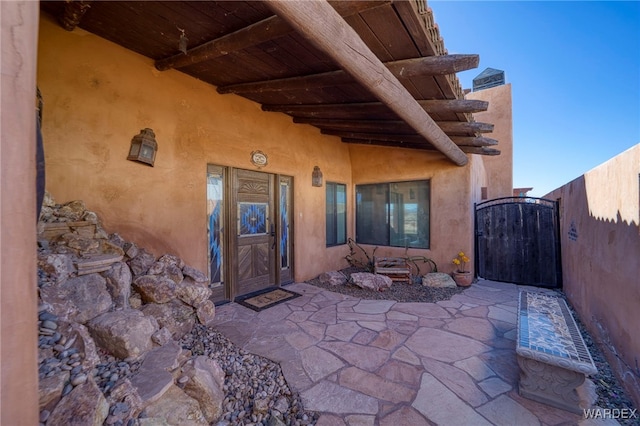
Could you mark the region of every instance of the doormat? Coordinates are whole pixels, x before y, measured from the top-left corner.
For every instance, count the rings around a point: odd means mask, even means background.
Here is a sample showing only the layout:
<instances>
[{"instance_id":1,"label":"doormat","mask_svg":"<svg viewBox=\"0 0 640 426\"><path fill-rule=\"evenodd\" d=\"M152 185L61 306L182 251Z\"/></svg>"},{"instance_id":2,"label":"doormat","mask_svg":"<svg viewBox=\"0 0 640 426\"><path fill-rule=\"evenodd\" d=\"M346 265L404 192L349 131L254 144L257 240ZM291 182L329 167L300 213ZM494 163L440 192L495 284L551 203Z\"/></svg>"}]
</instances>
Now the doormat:
<instances>
[{"instance_id":1,"label":"doormat","mask_svg":"<svg viewBox=\"0 0 640 426\"><path fill-rule=\"evenodd\" d=\"M295 298L301 296L300 294L281 288L271 288L261 292L258 294L253 293L248 295L239 297L234 301L257 312L261 311L281 303Z\"/></svg>"}]
</instances>

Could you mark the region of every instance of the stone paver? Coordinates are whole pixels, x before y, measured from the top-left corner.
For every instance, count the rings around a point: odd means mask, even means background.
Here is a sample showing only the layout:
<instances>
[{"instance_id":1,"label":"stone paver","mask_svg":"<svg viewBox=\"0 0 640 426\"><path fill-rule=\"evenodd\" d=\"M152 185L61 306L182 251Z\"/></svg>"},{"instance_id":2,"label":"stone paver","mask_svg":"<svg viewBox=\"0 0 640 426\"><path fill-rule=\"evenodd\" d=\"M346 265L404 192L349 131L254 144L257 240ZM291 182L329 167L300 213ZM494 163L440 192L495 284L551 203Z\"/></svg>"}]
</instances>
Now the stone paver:
<instances>
[{"instance_id":1,"label":"stone paver","mask_svg":"<svg viewBox=\"0 0 640 426\"><path fill-rule=\"evenodd\" d=\"M301 395L305 408L320 413L317 426L488 425L533 425L590 424L574 414L520 397L517 392L519 373L515 352L517 297L519 286L482 280L449 300L436 303L407 303L379 300L360 300L306 284L293 284L286 288L304 295L258 313L234 303L218 307L213 325L237 345L244 349L279 362L289 386Z\"/></svg>"}]
</instances>

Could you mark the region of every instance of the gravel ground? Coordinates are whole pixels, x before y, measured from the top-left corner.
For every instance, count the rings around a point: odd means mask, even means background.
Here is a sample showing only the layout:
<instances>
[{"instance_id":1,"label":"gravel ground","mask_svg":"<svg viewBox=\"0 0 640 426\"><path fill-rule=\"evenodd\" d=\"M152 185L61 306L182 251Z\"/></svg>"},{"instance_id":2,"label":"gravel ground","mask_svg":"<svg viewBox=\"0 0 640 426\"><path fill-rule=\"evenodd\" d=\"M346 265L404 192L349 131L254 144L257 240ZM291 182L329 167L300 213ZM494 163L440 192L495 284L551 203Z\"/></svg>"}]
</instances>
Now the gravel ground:
<instances>
[{"instance_id":1,"label":"gravel ground","mask_svg":"<svg viewBox=\"0 0 640 426\"><path fill-rule=\"evenodd\" d=\"M567 299L567 303L589 350L593 360L599 372L590 378L596 386L596 390L598 397L595 405L602 408L617 409L632 409L636 408L624 389L620 384L599 346L594 340L580 319ZM636 414L635 419L617 419L621 425L640 425L640 414ZM566 300L565 294L560 291L557 292Z\"/></svg>"},{"instance_id":2,"label":"gravel ground","mask_svg":"<svg viewBox=\"0 0 640 426\"><path fill-rule=\"evenodd\" d=\"M464 287L448 288L438 288L424 287L416 281L413 285L393 285L385 291L379 292L363 289L353 285L335 286L324 284L317 278L310 280L306 283L334 292L351 296L362 299L377 300L394 300L400 302L428 302L432 303L449 299L454 295L462 292ZM352 272L364 272L357 268L347 268L340 271L349 278Z\"/></svg>"}]
</instances>

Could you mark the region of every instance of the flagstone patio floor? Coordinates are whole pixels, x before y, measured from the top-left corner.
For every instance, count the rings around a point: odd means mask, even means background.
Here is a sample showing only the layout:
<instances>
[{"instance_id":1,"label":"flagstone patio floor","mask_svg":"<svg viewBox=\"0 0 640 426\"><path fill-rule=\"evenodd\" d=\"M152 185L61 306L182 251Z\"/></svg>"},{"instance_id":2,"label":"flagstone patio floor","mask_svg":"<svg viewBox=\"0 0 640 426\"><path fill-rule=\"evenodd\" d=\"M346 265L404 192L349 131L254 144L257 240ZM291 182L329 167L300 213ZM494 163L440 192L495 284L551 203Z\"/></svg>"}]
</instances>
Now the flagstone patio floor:
<instances>
[{"instance_id":1,"label":"flagstone patio floor","mask_svg":"<svg viewBox=\"0 0 640 426\"><path fill-rule=\"evenodd\" d=\"M564 425L619 424L614 421L593 420L520 397L517 391L519 372L515 350L517 299L519 289L544 292L548 290L482 280L448 300L435 303L405 303L382 300L362 300L332 292L307 284L293 284L285 287L303 295L258 313L235 303L217 307L215 327L237 345L252 353L266 357L279 363L290 387L300 393L305 409L322 413L316 425L327 426L475 425Z\"/></svg>"}]
</instances>

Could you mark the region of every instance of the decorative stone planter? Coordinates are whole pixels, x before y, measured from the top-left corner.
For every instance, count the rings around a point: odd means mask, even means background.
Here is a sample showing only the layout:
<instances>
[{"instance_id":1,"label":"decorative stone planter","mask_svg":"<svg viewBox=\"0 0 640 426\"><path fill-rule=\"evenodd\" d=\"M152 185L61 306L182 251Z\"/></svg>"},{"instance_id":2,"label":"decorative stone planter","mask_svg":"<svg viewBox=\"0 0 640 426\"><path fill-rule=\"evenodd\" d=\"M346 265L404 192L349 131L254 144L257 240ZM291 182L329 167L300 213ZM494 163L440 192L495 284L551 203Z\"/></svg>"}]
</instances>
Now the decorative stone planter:
<instances>
[{"instance_id":1,"label":"decorative stone planter","mask_svg":"<svg viewBox=\"0 0 640 426\"><path fill-rule=\"evenodd\" d=\"M454 271L452 274L453 278L457 285L463 287L467 287L471 285L474 277L472 272L460 272Z\"/></svg>"}]
</instances>

